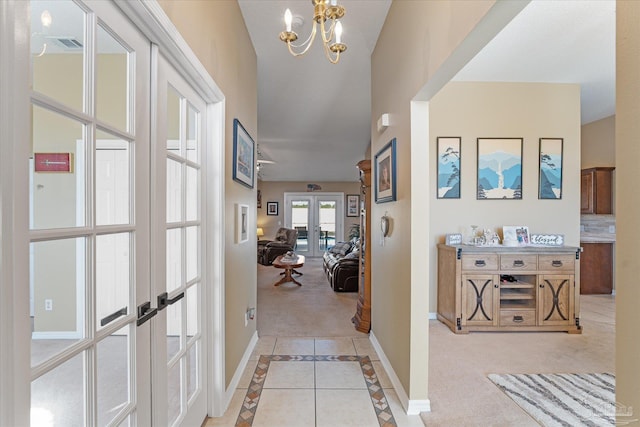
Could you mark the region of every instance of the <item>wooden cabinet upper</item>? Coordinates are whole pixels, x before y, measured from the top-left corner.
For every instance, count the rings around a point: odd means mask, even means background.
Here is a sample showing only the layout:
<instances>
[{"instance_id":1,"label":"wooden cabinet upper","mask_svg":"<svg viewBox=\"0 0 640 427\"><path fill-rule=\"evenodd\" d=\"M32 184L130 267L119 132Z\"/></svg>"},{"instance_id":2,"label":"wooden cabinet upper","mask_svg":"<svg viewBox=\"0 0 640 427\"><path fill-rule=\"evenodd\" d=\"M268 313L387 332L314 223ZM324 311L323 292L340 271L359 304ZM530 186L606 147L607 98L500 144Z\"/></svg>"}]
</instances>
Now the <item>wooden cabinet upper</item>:
<instances>
[{"instance_id":1,"label":"wooden cabinet upper","mask_svg":"<svg viewBox=\"0 0 640 427\"><path fill-rule=\"evenodd\" d=\"M610 167L595 167L597 168L583 169L581 172L581 214L612 214L612 171L616 168Z\"/></svg>"}]
</instances>

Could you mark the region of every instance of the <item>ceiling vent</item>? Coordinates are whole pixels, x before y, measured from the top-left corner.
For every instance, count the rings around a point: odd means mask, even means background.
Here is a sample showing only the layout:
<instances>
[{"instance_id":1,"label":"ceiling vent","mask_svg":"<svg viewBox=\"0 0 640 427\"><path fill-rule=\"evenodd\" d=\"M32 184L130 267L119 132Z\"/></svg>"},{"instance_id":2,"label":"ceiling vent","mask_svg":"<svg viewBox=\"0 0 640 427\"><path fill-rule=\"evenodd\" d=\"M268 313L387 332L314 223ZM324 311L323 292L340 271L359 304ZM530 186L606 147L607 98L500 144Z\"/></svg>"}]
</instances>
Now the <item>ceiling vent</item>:
<instances>
[{"instance_id":1,"label":"ceiling vent","mask_svg":"<svg viewBox=\"0 0 640 427\"><path fill-rule=\"evenodd\" d=\"M68 50L78 50L83 48L83 45L79 41L72 37L61 37L57 36L55 37L51 37L58 45Z\"/></svg>"}]
</instances>

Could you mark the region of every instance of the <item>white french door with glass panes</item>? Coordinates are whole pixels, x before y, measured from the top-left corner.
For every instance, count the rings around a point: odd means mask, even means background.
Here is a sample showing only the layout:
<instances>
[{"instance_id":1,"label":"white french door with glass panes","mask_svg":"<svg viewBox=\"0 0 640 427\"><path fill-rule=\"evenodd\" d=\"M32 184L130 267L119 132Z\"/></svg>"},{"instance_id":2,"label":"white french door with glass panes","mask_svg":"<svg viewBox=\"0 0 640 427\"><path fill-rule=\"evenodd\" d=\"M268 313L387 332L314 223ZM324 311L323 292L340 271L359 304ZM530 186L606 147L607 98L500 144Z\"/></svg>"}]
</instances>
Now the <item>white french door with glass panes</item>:
<instances>
[{"instance_id":1,"label":"white french door with glass panes","mask_svg":"<svg viewBox=\"0 0 640 427\"><path fill-rule=\"evenodd\" d=\"M286 227L298 229L298 237L295 252L299 254L314 257L321 256L328 247L332 246L338 241L343 240L344 220L344 193L284 193L285 212L284 217Z\"/></svg>"}]
</instances>

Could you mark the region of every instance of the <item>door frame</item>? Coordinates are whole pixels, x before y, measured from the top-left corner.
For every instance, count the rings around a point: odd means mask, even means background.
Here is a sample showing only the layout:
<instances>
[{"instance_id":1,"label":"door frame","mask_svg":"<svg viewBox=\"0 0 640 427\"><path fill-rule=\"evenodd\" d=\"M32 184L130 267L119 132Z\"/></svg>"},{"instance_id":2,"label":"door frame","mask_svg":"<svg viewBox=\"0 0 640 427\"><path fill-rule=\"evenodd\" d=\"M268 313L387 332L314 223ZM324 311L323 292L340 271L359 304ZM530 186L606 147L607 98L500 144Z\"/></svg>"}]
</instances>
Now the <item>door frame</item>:
<instances>
[{"instance_id":1,"label":"door frame","mask_svg":"<svg viewBox=\"0 0 640 427\"><path fill-rule=\"evenodd\" d=\"M5 0L0 3L0 61L3 65L0 70L0 148L3 154L0 158L0 187L2 198L0 209L0 317L0 351L2 355L0 368L7 374L0 378L0 425L30 425L31 359L23 357L30 350L29 255L29 200L27 188L29 184L28 160L30 148L25 142L25 135L30 135L31 122L29 77L30 59L29 38L25 28L30 28L29 2L18 0ZM228 403L225 398L224 273L224 227L220 233L214 232L224 222L224 204L225 106L224 95L160 6L156 1L131 0L126 2L114 2L129 18L142 34L159 47L173 65L206 102L207 133L204 138L210 149L205 160L206 174L203 178L205 205L203 209L206 244L206 252L203 287L206 303L211 309L203 320L208 324L206 356L208 363L208 416L221 416Z\"/></svg>"}]
</instances>

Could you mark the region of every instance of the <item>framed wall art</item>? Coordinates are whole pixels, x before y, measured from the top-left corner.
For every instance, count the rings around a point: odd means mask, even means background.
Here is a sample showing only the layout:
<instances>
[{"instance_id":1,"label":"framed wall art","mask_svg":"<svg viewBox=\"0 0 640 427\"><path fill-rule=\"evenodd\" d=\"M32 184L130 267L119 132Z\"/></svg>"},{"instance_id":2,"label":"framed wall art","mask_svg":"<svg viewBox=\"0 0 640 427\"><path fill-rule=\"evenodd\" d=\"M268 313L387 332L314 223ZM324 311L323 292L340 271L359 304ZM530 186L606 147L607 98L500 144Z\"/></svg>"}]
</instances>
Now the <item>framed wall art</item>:
<instances>
[{"instance_id":1,"label":"framed wall art","mask_svg":"<svg viewBox=\"0 0 640 427\"><path fill-rule=\"evenodd\" d=\"M360 196L356 194L354 195L346 195L346 217L355 217L359 216Z\"/></svg>"},{"instance_id":2,"label":"framed wall art","mask_svg":"<svg viewBox=\"0 0 640 427\"><path fill-rule=\"evenodd\" d=\"M437 137L437 198L450 199L460 198L461 145L461 137Z\"/></svg>"},{"instance_id":3,"label":"framed wall art","mask_svg":"<svg viewBox=\"0 0 640 427\"><path fill-rule=\"evenodd\" d=\"M233 132L233 179L243 185L249 188L253 188L254 184L255 165L254 158L254 151L255 145L253 140L244 128L238 119L234 119Z\"/></svg>"},{"instance_id":4,"label":"framed wall art","mask_svg":"<svg viewBox=\"0 0 640 427\"><path fill-rule=\"evenodd\" d=\"M278 214L278 202L267 202L267 215L272 216L277 216Z\"/></svg>"},{"instance_id":5,"label":"framed wall art","mask_svg":"<svg viewBox=\"0 0 640 427\"><path fill-rule=\"evenodd\" d=\"M374 187L375 203L381 203L388 202L396 200L396 139L394 138L375 154L374 165Z\"/></svg>"},{"instance_id":6,"label":"framed wall art","mask_svg":"<svg viewBox=\"0 0 640 427\"><path fill-rule=\"evenodd\" d=\"M522 152L523 138L477 138L477 159L478 163L477 174L477 200L491 199L497 200L504 199L522 199Z\"/></svg>"},{"instance_id":7,"label":"framed wall art","mask_svg":"<svg viewBox=\"0 0 640 427\"><path fill-rule=\"evenodd\" d=\"M562 199L562 193L563 145L563 138L540 138L539 143L539 190L538 199Z\"/></svg>"},{"instance_id":8,"label":"framed wall art","mask_svg":"<svg viewBox=\"0 0 640 427\"><path fill-rule=\"evenodd\" d=\"M249 240L248 226L249 206L244 204L236 204L236 243L243 243Z\"/></svg>"}]
</instances>

